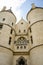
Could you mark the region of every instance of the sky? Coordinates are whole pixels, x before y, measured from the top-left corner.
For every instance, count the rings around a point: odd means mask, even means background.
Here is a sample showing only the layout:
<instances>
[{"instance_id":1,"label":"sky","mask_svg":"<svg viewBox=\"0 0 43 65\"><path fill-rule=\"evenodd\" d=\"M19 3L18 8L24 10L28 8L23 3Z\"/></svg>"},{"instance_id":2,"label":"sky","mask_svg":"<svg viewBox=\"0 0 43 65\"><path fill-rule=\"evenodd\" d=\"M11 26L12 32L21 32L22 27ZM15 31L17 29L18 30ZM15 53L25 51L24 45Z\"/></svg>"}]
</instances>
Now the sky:
<instances>
[{"instance_id":1,"label":"sky","mask_svg":"<svg viewBox=\"0 0 43 65\"><path fill-rule=\"evenodd\" d=\"M43 7L43 0L0 0L0 12L1 10L5 5L6 7L6 9L10 9L11 7L12 12L13 12L17 19L18 22L21 18L27 19L26 18L26 16L28 12L31 8L32 7L31 4L34 3L36 3L34 4L38 7Z\"/></svg>"}]
</instances>

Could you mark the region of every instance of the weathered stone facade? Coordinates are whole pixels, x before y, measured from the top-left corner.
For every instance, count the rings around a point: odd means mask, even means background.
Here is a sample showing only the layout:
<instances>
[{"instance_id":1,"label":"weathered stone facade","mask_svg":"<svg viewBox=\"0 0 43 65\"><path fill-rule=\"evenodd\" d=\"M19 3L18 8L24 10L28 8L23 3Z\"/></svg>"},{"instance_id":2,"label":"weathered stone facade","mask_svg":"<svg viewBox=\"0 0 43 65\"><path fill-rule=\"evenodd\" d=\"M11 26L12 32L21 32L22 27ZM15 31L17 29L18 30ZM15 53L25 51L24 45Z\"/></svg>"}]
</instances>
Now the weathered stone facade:
<instances>
[{"instance_id":1,"label":"weathered stone facade","mask_svg":"<svg viewBox=\"0 0 43 65\"><path fill-rule=\"evenodd\" d=\"M43 8L39 7L36 7L36 6L32 4L32 7L30 11L28 12L26 17L27 21L26 22L23 18L16 24L17 19L16 21L16 17L10 9L8 10L7 11L5 6L0 12L0 65L43 65Z\"/></svg>"}]
</instances>

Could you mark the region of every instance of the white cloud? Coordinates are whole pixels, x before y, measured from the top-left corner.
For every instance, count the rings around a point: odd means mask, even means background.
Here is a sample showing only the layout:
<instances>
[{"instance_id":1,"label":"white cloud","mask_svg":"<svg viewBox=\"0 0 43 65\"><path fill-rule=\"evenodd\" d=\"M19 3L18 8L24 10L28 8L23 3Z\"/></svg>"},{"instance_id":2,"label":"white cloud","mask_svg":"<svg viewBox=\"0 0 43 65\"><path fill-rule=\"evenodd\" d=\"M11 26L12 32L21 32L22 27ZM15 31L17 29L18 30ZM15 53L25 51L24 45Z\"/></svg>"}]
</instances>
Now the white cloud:
<instances>
[{"instance_id":1,"label":"white cloud","mask_svg":"<svg viewBox=\"0 0 43 65\"><path fill-rule=\"evenodd\" d=\"M12 12L15 14L15 15L17 19L17 21L18 23L21 18L22 16L22 11L23 10L19 9Z\"/></svg>"},{"instance_id":2,"label":"white cloud","mask_svg":"<svg viewBox=\"0 0 43 65\"><path fill-rule=\"evenodd\" d=\"M20 7L22 6L22 4L27 0L0 0L0 8L1 10L3 6L6 6L8 10L11 6L12 8L12 10L15 14L18 20L19 20L20 16L21 18L22 11Z\"/></svg>"}]
</instances>

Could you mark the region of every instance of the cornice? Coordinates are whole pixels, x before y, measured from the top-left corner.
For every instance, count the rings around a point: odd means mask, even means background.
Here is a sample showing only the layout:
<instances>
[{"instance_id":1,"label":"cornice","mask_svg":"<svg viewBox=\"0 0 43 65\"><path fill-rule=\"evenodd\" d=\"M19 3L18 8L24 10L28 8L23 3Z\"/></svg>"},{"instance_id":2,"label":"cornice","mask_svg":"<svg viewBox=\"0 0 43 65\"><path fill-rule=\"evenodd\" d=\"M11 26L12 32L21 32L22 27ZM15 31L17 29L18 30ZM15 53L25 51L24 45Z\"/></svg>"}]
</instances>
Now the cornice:
<instances>
[{"instance_id":1,"label":"cornice","mask_svg":"<svg viewBox=\"0 0 43 65\"><path fill-rule=\"evenodd\" d=\"M14 52L14 55L29 55L29 52Z\"/></svg>"},{"instance_id":2,"label":"cornice","mask_svg":"<svg viewBox=\"0 0 43 65\"><path fill-rule=\"evenodd\" d=\"M27 34L17 34L14 36L27 36L29 34L25 33Z\"/></svg>"},{"instance_id":3,"label":"cornice","mask_svg":"<svg viewBox=\"0 0 43 65\"><path fill-rule=\"evenodd\" d=\"M0 45L0 47L7 49L14 53L13 50L4 46Z\"/></svg>"},{"instance_id":4,"label":"cornice","mask_svg":"<svg viewBox=\"0 0 43 65\"><path fill-rule=\"evenodd\" d=\"M35 48L40 47L38 46L43 46L43 44L39 44L41 45L37 45L33 47L29 50L29 54L30 52L30 51L34 49Z\"/></svg>"}]
</instances>

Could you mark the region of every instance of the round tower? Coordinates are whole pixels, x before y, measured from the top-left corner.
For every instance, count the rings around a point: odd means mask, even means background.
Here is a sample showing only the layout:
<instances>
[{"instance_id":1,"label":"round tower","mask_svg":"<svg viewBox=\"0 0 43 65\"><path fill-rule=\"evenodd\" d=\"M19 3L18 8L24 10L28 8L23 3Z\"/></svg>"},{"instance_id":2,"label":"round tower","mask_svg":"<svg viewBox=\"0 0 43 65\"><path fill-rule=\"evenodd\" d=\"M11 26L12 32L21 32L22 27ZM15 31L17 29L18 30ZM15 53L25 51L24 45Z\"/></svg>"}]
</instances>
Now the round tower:
<instances>
[{"instance_id":1,"label":"round tower","mask_svg":"<svg viewBox=\"0 0 43 65\"><path fill-rule=\"evenodd\" d=\"M30 38L31 44L30 55L31 65L43 65L43 8L39 7L37 7L33 4L32 3L32 8L31 9L28 13L27 16L27 20L30 21L30 27L28 28L28 32L30 29Z\"/></svg>"},{"instance_id":2,"label":"round tower","mask_svg":"<svg viewBox=\"0 0 43 65\"><path fill-rule=\"evenodd\" d=\"M14 44L13 46L14 42L15 32L14 28L16 20L16 17L15 16L9 8L9 10L5 10L5 6L2 10L1 12L0 10L0 65L12 65L13 55L13 48Z\"/></svg>"}]
</instances>

